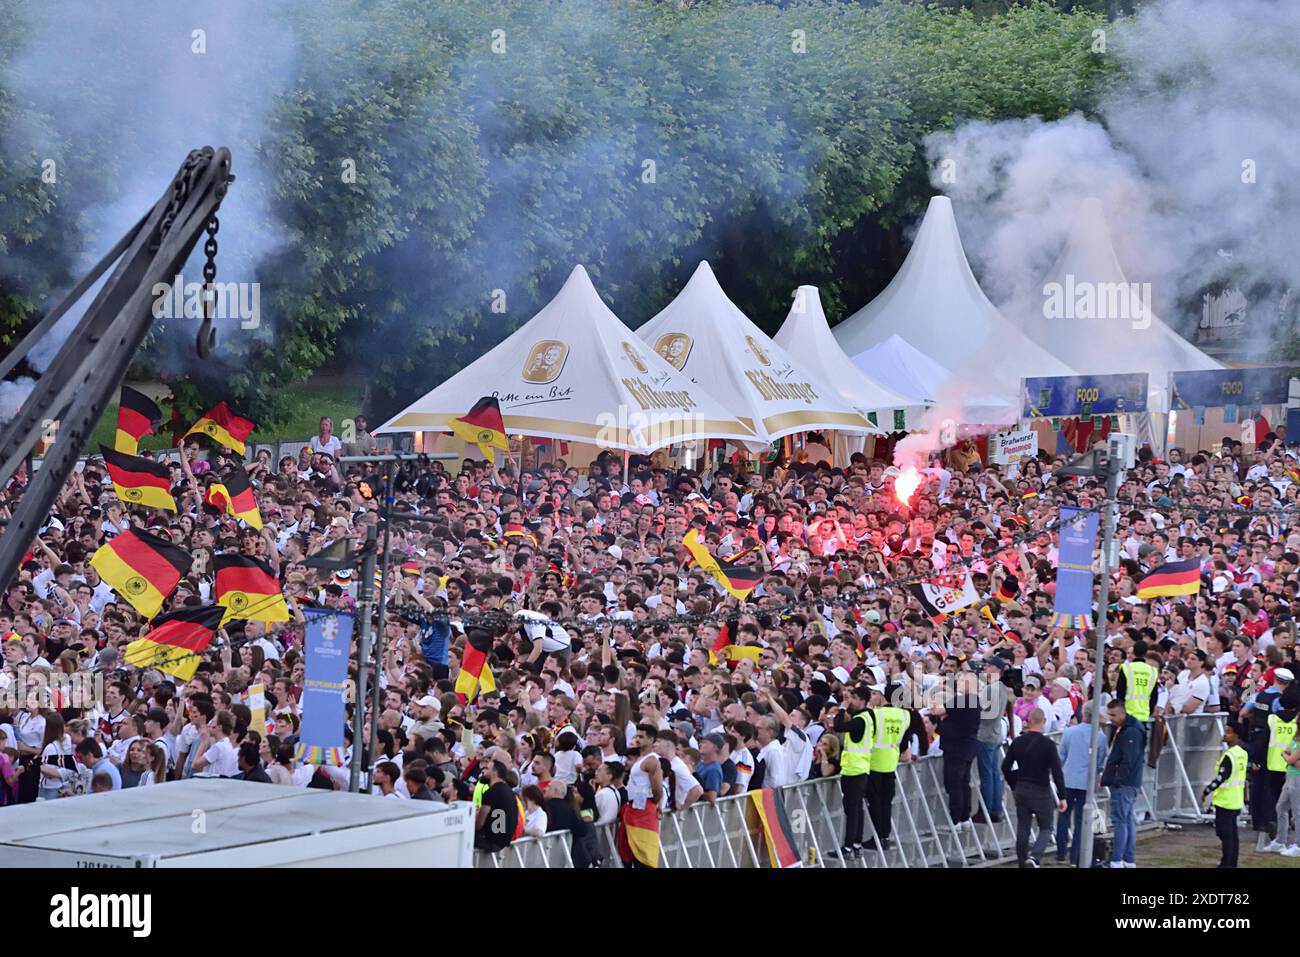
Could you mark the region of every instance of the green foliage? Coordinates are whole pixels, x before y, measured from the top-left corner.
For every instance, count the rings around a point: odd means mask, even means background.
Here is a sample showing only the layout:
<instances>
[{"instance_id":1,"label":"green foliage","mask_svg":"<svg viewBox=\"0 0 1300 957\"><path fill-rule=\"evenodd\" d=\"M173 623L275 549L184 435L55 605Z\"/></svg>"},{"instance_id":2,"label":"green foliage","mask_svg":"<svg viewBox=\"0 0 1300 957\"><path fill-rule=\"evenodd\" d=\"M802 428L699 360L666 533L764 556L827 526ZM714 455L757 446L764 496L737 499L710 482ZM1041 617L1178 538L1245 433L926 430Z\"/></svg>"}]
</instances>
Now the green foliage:
<instances>
[{"instance_id":1,"label":"green foliage","mask_svg":"<svg viewBox=\"0 0 1300 957\"><path fill-rule=\"evenodd\" d=\"M700 258L709 258L736 304L770 330L779 325L797 284L818 283L832 317L860 305L885 284L902 258L902 230L931 195L922 144L926 135L962 120L1087 112L1108 79L1108 66L1088 51L1099 5L991 4L958 10L907 2L709 0L691 4L514 0L334 0L326 24L312 3L285 7L302 47L296 72L255 150L271 176L264 202L283 228L283 240L261 264L263 327L224 336L220 360L185 371L194 406L221 396L266 426L286 419L289 388L324 365L368 370L371 400L381 414L418 395L509 334L552 296L575 263L584 263L617 313L635 327L668 303ZM43 192L0 165L0 243L35 249L73 214L64 192ZM47 302L57 271L0 290L0 335ZM175 372L175 358L155 341L143 366ZM8 139L17 119L0 88L0 138ZM239 203L249 183L237 181L226 203ZM490 309L498 289L507 299L504 315Z\"/></svg>"}]
</instances>

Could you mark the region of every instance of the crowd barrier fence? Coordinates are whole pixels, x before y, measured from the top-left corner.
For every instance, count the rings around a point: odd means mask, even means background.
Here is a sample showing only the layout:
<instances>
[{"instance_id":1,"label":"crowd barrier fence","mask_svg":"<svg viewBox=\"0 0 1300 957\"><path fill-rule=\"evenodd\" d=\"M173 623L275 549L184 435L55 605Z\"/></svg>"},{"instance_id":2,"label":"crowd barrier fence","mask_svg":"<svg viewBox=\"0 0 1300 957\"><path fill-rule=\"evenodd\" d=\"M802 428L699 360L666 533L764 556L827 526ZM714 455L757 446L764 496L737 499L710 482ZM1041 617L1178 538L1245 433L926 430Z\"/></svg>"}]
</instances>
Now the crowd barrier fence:
<instances>
[{"instance_id":1,"label":"crowd barrier fence","mask_svg":"<svg viewBox=\"0 0 1300 957\"><path fill-rule=\"evenodd\" d=\"M874 849L851 861L841 856L844 810L839 778L816 778L778 789L803 867L983 867L1015 861L1015 800L1004 780L1004 815L996 824L982 798L976 761L971 763L971 811L985 823L957 827L952 818L944 785L944 755L934 754L899 763L891 815L892 833L884 851L870 814L865 815L864 835ZM1176 715L1165 722L1168 732L1155 769L1148 769L1137 807L1140 833L1171 823L1207 821L1199 795L1217 771L1225 714ZM694 804L681 811L660 815L660 868L749 868L770 866L761 831L748 812L750 797L744 794ZM518 840L499 853L476 852L476 866L502 868L529 867L557 868L572 867L571 836L566 830ZM621 867L614 821L596 828L602 867ZM1107 789L1098 792L1100 825L1109 834Z\"/></svg>"}]
</instances>

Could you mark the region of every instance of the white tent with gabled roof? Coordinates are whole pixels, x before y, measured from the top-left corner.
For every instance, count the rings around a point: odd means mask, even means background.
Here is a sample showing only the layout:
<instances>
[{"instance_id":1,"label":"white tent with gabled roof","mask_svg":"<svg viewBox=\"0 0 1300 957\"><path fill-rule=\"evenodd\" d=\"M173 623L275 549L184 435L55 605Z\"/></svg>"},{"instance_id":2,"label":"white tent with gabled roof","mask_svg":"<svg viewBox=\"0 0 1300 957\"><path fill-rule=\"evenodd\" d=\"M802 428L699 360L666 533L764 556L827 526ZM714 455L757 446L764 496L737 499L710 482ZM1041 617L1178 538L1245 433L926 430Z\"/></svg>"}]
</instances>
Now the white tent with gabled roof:
<instances>
[{"instance_id":1,"label":"white tent with gabled roof","mask_svg":"<svg viewBox=\"0 0 1300 957\"><path fill-rule=\"evenodd\" d=\"M904 263L888 286L868 304L831 330L846 354L854 356L896 335L950 371L952 391L1005 395L1010 403L1017 402L1022 377L1072 375L1074 369L1029 338L987 299L971 270L962 246L949 198L936 195L931 202Z\"/></svg>"},{"instance_id":2,"label":"white tent with gabled roof","mask_svg":"<svg viewBox=\"0 0 1300 957\"><path fill-rule=\"evenodd\" d=\"M447 422L464 415L480 396L498 398L506 433L596 444L601 447L643 453L672 444L715 438L754 443L755 436L725 405L646 347L614 314L596 292L585 269L579 264L553 299L507 339L385 423L377 432L450 432Z\"/></svg>"},{"instance_id":3,"label":"white tent with gabled roof","mask_svg":"<svg viewBox=\"0 0 1300 957\"><path fill-rule=\"evenodd\" d=\"M1095 197L1082 201L1063 251L1033 292L1004 305L1002 311L1033 339L1082 374L1111 374L1145 372L1149 374L1148 401L1149 411L1169 411L1168 373L1217 369L1223 366L1190 343L1154 314L1143 286L1129 281L1115 253L1102 205Z\"/></svg>"},{"instance_id":4,"label":"white tent with gabled roof","mask_svg":"<svg viewBox=\"0 0 1300 957\"><path fill-rule=\"evenodd\" d=\"M796 290L791 309L785 321L773 340L806 368L815 369L860 413L869 418L874 414L876 423L885 431L914 428L928 404L925 396L917 392L905 394L890 387L853 363L836 341L832 333L822 305L817 287L805 284Z\"/></svg>"},{"instance_id":5,"label":"white tent with gabled roof","mask_svg":"<svg viewBox=\"0 0 1300 957\"><path fill-rule=\"evenodd\" d=\"M874 432L875 428L816 370L810 370L770 339L733 304L723 291L707 262L702 261L678 296L636 333L671 365L698 383L703 383L724 402L736 417L751 427L764 443L786 435L813 430L838 430L861 433Z\"/></svg>"}]
</instances>

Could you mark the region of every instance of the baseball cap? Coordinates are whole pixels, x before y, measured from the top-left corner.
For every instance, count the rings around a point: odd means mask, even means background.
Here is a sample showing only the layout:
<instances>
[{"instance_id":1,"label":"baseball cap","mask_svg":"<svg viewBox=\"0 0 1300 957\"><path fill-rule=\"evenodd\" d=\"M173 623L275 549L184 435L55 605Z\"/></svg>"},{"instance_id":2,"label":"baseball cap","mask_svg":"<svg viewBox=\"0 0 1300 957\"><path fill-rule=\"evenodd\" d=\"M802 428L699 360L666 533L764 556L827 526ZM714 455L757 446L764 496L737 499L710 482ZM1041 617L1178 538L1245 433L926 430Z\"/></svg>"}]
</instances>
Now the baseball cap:
<instances>
[{"instance_id":1,"label":"baseball cap","mask_svg":"<svg viewBox=\"0 0 1300 957\"><path fill-rule=\"evenodd\" d=\"M1279 668L1274 673L1274 680L1288 683L1294 681L1294 675L1288 668Z\"/></svg>"},{"instance_id":2,"label":"baseball cap","mask_svg":"<svg viewBox=\"0 0 1300 957\"><path fill-rule=\"evenodd\" d=\"M1024 684L1028 685L1032 684L1036 688L1042 689L1042 678L1037 675L1029 675L1024 678Z\"/></svg>"},{"instance_id":3,"label":"baseball cap","mask_svg":"<svg viewBox=\"0 0 1300 957\"><path fill-rule=\"evenodd\" d=\"M440 711L441 709L441 703L437 698L431 695L426 695L414 700L413 704L422 707L430 707Z\"/></svg>"},{"instance_id":4,"label":"baseball cap","mask_svg":"<svg viewBox=\"0 0 1300 957\"><path fill-rule=\"evenodd\" d=\"M616 545L610 545L606 550L609 555L616 561L621 560L623 553L621 547Z\"/></svg>"},{"instance_id":5,"label":"baseball cap","mask_svg":"<svg viewBox=\"0 0 1300 957\"><path fill-rule=\"evenodd\" d=\"M848 682L850 677L849 672L841 666L836 666L831 672L832 676L838 681L843 684Z\"/></svg>"},{"instance_id":6,"label":"baseball cap","mask_svg":"<svg viewBox=\"0 0 1300 957\"><path fill-rule=\"evenodd\" d=\"M863 614L864 620L871 623L879 623L881 619L879 611L875 609L868 609Z\"/></svg>"},{"instance_id":7,"label":"baseball cap","mask_svg":"<svg viewBox=\"0 0 1300 957\"><path fill-rule=\"evenodd\" d=\"M1054 680L1053 684L1057 687L1068 691L1071 687L1071 683L1069 679L1064 677L1058 677Z\"/></svg>"}]
</instances>

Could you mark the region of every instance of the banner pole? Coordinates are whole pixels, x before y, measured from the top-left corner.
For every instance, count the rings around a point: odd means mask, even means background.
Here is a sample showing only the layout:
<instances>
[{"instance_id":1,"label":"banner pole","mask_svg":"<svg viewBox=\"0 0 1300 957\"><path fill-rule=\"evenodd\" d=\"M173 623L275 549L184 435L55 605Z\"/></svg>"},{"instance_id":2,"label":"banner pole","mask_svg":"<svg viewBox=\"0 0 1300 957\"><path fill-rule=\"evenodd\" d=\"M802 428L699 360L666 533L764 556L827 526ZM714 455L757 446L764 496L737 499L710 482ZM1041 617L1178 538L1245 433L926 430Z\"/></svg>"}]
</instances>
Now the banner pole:
<instances>
[{"instance_id":1,"label":"banner pole","mask_svg":"<svg viewBox=\"0 0 1300 957\"><path fill-rule=\"evenodd\" d=\"M1106 497L1102 504L1102 538L1100 560L1099 604L1095 634L1095 650L1096 660L1092 693L1092 708L1086 795L1082 816L1079 867L1092 868L1094 822L1097 816L1096 794L1098 782L1096 767L1100 744L1101 694L1102 676L1105 670L1105 642L1108 620L1110 557L1115 531L1115 518L1114 511L1120 479L1123 473L1121 458L1112 451L1106 458Z\"/></svg>"},{"instance_id":2,"label":"banner pole","mask_svg":"<svg viewBox=\"0 0 1300 957\"><path fill-rule=\"evenodd\" d=\"M353 747L350 767L349 792L359 793L363 746L364 718L368 693L368 669L371 653L372 623L372 607L374 603L374 575L376 567L377 526L372 524L367 527L366 543L364 547L357 603L361 629L357 651L358 668L353 721Z\"/></svg>"}]
</instances>

